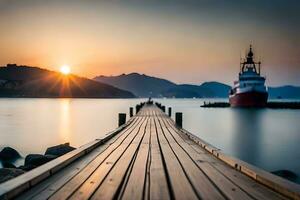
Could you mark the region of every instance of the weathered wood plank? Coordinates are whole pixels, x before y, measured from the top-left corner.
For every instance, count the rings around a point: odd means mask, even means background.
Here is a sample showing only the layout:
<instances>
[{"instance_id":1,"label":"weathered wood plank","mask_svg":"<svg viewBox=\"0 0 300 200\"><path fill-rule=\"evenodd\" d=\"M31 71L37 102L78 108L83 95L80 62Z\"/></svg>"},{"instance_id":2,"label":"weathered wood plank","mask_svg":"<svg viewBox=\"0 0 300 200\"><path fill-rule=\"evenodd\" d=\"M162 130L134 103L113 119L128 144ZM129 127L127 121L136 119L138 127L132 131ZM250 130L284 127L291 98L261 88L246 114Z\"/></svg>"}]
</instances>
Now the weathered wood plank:
<instances>
[{"instance_id":1,"label":"weathered wood plank","mask_svg":"<svg viewBox=\"0 0 300 200\"><path fill-rule=\"evenodd\" d=\"M197 192L199 197L201 198L208 199L225 199L218 189L215 186L199 168L194 160L193 161L186 151L185 152L172 136L169 131L168 129L163 122L163 118L159 118L159 122L163 130L163 133L172 149L176 155L177 158L181 164L184 169L186 174ZM182 142L181 146L185 144L189 145L183 142ZM189 152L189 153L193 153L194 152Z\"/></svg>"},{"instance_id":2,"label":"weathered wood plank","mask_svg":"<svg viewBox=\"0 0 300 200\"><path fill-rule=\"evenodd\" d=\"M150 134L147 130L150 126L149 119L146 124L139 130L139 133L132 143L119 160L97 190L93 195L91 199L97 200L102 199L111 199L116 198L118 194L117 192L123 181L128 169L130 162L134 162L133 167L123 194L123 199L141 199L143 195L143 191L145 176L145 169L147 162L147 149L144 148L149 145ZM135 160L132 159L137 152L137 155ZM129 196L132 195L132 198Z\"/></svg>"},{"instance_id":3,"label":"weathered wood plank","mask_svg":"<svg viewBox=\"0 0 300 200\"><path fill-rule=\"evenodd\" d=\"M144 137L140 145L138 150L136 159L135 160L127 183L124 191L122 195L122 199L129 199L127 200L136 199L142 199L144 193L144 189L146 180L146 173L149 155L150 143L151 125L153 126L154 125L151 119L150 119L146 128L144 135Z\"/></svg>"},{"instance_id":4,"label":"weathered wood plank","mask_svg":"<svg viewBox=\"0 0 300 200\"><path fill-rule=\"evenodd\" d=\"M159 143L162 154L163 161L165 166L167 177L169 179L171 186L171 197L173 197L176 199L199 199L188 179L182 167L178 161L176 157L163 134L162 129L158 121L158 118L155 118L155 124Z\"/></svg>"},{"instance_id":5,"label":"weathered wood plank","mask_svg":"<svg viewBox=\"0 0 300 200\"><path fill-rule=\"evenodd\" d=\"M149 198L152 199L166 199L166 200L171 198L170 195L166 176L165 171L163 164L161 153L162 155L162 153L159 146L158 139L158 133L155 126L154 119L152 119L151 134L151 138L150 159L150 169L149 174L150 178L149 189Z\"/></svg>"},{"instance_id":6,"label":"weathered wood plank","mask_svg":"<svg viewBox=\"0 0 300 200\"><path fill-rule=\"evenodd\" d=\"M263 185L257 183L257 182L243 174L238 172L238 171L233 168L229 166L227 166L222 163L216 162L213 166L222 173L233 182L236 184L250 195L256 199L262 199L266 200L270 199L274 200L287 199L287 198L277 193L276 193Z\"/></svg>"}]
</instances>

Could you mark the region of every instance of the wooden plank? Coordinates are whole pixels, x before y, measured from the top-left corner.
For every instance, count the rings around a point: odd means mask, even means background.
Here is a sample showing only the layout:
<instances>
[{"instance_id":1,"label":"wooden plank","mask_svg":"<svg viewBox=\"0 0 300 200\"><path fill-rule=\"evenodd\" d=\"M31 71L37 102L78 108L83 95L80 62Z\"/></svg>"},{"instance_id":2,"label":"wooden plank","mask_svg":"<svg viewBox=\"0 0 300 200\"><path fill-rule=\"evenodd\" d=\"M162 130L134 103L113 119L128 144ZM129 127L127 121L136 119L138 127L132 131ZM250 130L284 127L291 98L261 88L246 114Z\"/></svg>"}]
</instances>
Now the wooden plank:
<instances>
[{"instance_id":1,"label":"wooden plank","mask_svg":"<svg viewBox=\"0 0 300 200\"><path fill-rule=\"evenodd\" d=\"M110 171L124 153L129 146L134 145L135 138L141 139L140 136L140 130L144 130L142 129L145 128L147 120L144 120L142 125L134 129L134 134L132 134L114 151L108 156L105 158L105 162L104 162L92 173L90 173L90 175L88 179L84 181L84 183L78 188L76 188L76 191L68 198L77 200L82 199L87 199L91 197L92 195L100 185L109 173ZM59 199L62 195L58 195ZM129 149L130 152L133 149ZM55 199L57 198L52 198Z\"/></svg>"},{"instance_id":2,"label":"wooden plank","mask_svg":"<svg viewBox=\"0 0 300 200\"><path fill-rule=\"evenodd\" d=\"M287 198L277 193L276 193L263 185L259 184L255 181L247 176L239 172L233 168L229 166L227 166L222 163L215 163L214 166L217 169L227 177L233 182L235 183L241 188L245 191L246 191L253 197L257 199L266 199L264 200L271 199L277 200L282 199L287 199Z\"/></svg>"},{"instance_id":3,"label":"wooden plank","mask_svg":"<svg viewBox=\"0 0 300 200\"><path fill-rule=\"evenodd\" d=\"M154 126L153 122L150 117L150 119L146 128L144 137L142 141L138 150L136 160L135 160L127 183L124 191L122 195L122 199L129 199L127 200L136 199L142 199L144 193L144 189L146 180L146 174L149 156L150 142L151 126Z\"/></svg>"},{"instance_id":4,"label":"wooden plank","mask_svg":"<svg viewBox=\"0 0 300 200\"><path fill-rule=\"evenodd\" d=\"M154 123L154 119L152 119L151 134L151 139L150 160L150 172L149 195L150 199L171 199L170 195L166 176L161 154L163 153L160 150L156 128Z\"/></svg>"},{"instance_id":5,"label":"wooden plank","mask_svg":"<svg viewBox=\"0 0 300 200\"><path fill-rule=\"evenodd\" d=\"M120 191L116 199L118 199L119 200L123 198L121 198L127 183L131 172L133 167L134 161L132 161L130 164L130 165L124 178L124 180L119 190ZM135 153L133 160L135 160L136 159L136 155Z\"/></svg>"},{"instance_id":6,"label":"wooden plank","mask_svg":"<svg viewBox=\"0 0 300 200\"><path fill-rule=\"evenodd\" d=\"M137 136L122 156L117 162L111 171L97 190L93 195L91 199L95 200L104 199L115 199L118 195L118 190L121 186L125 176L128 171L128 168L131 162L134 162L131 174L130 174L122 199L141 199L143 196L143 192L147 159L148 155L147 146L149 147L150 134L149 130L150 126L149 119L146 126L142 126ZM137 155L135 160L132 159L137 152Z\"/></svg>"},{"instance_id":7,"label":"wooden plank","mask_svg":"<svg viewBox=\"0 0 300 200\"><path fill-rule=\"evenodd\" d=\"M134 138L136 134L135 127L144 122L144 118L139 118L141 119L137 125L132 129L130 130L128 134L124 134L116 141L112 144L102 153L98 156L85 168L72 179L50 197L50 199L65 199L69 197L71 195L89 178L94 171L98 169L98 168L105 160L108 157L118 149L118 148L123 145L120 145L128 141L130 141ZM111 164L106 162L105 165L106 166Z\"/></svg>"},{"instance_id":8,"label":"wooden plank","mask_svg":"<svg viewBox=\"0 0 300 200\"><path fill-rule=\"evenodd\" d=\"M171 186L171 197L177 199L199 199L188 179L185 174L184 170L183 169L172 150L163 134L160 125L159 125L157 117L155 119L155 124L158 138L159 144L162 154L163 162L166 167L166 174Z\"/></svg>"},{"instance_id":9,"label":"wooden plank","mask_svg":"<svg viewBox=\"0 0 300 200\"><path fill-rule=\"evenodd\" d=\"M174 152L177 158L181 164L184 169L186 174L194 187L197 193L200 198L209 199L225 199L218 189L215 186L208 178L203 172L203 171L199 169L196 162L188 155L174 139L170 133L168 129L163 122L163 118L159 118L159 122L162 128L164 136L166 137L166 139ZM184 143L180 145L182 145L187 144L183 142L181 143ZM246 197L245 195L241 197ZM194 152L190 152L188 153L192 153Z\"/></svg>"},{"instance_id":10,"label":"wooden plank","mask_svg":"<svg viewBox=\"0 0 300 200\"><path fill-rule=\"evenodd\" d=\"M146 175L145 179L144 190L143 199L149 199L150 197L150 163L151 159L150 154L150 150L149 148L148 158L147 158L148 160L146 168Z\"/></svg>"}]
</instances>

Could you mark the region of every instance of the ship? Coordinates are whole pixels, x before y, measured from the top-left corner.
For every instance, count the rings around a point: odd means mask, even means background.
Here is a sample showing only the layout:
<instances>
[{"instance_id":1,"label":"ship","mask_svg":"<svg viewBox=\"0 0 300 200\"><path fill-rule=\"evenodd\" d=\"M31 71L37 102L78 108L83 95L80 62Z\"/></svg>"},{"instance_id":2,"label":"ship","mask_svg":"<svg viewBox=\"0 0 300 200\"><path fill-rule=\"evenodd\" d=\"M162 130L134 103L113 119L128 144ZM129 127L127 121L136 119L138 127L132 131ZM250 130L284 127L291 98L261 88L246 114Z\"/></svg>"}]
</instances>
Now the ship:
<instances>
[{"instance_id":1,"label":"ship","mask_svg":"<svg viewBox=\"0 0 300 200\"><path fill-rule=\"evenodd\" d=\"M229 93L229 102L231 107L265 107L267 103L268 97L268 93L267 88L265 84L266 78L261 75L261 62L254 62L254 54L252 50L252 45L250 45L250 48L246 58L240 64L240 70L237 81L234 81L234 85L231 89Z\"/></svg>"}]
</instances>

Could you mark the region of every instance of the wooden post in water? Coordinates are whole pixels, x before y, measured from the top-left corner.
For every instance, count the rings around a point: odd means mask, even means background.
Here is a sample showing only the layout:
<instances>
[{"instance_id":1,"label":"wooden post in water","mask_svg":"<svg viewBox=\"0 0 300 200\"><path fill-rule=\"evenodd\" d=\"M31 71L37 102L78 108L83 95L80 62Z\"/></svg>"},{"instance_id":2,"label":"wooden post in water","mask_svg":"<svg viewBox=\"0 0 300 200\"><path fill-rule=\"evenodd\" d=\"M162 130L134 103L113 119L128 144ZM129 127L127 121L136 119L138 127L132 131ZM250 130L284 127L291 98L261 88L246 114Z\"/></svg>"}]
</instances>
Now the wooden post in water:
<instances>
[{"instance_id":1,"label":"wooden post in water","mask_svg":"<svg viewBox=\"0 0 300 200\"><path fill-rule=\"evenodd\" d=\"M163 106L162 107L162 111L165 112L167 110L165 108L167 107Z\"/></svg>"},{"instance_id":2,"label":"wooden post in water","mask_svg":"<svg viewBox=\"0 0 300 200\"><path fill-rule=\"evenodd\" d=\"M178 127L182 128L182 113L180 112L176 112L175 118L175 122Z\"/></svg>"},{"instance_id":3,"label":"wooden post in water","mask_svg":"<svg viewBox=\"0 0 300 200\"><path fill-rule=\"evenodd\" d=\"M136 114L139 112L140 106L138 105L136 105Z\"/></svg>"},{"instance_id":4,"label":"wooden post in water","mask_svg":"<svg viewBox=\"0 0 300 200\"><path fill-rule=\"evenodd\" d=\"M171 117L172 113L172 108L170 106L168 109L168 116Z\"/></svg>"},{"instance_id":5,"label":"wooden post in water","mask_svg":"<svg viewBox=\"0 0 300 200\"><path fill-rule=\"evenodd\" d=\"M121 126L126 123L126 113L119 113L119 116L118 125Z\"/></svg>"},{"instance_id":6,"label":"wooden post in water","mask_svg":"<svg viewBox=\"0 0 300 200\"><path fill-rule=\"evenodd\" d=\"M133 115L133 107L130 107L130 117L134 116Z\"/></svg>"}]
</instances>

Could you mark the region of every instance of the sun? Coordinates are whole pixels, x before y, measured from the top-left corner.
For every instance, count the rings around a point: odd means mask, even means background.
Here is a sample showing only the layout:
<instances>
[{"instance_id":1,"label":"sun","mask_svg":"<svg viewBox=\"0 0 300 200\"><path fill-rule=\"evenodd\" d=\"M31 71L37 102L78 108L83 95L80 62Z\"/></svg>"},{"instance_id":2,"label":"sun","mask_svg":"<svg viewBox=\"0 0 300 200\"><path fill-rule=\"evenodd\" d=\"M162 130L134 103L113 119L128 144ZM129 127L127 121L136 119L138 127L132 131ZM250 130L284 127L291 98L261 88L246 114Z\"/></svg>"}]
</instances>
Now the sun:
<instances>
[{"instance_id":1,"label":"sun","mask_svg":"<svg viewBox=\"0 0 300 200\"><path fill-rule=\"evenodd\" d=\"M62 74L67 75L71 72L69 71L71 71L69 66L67 65L63 65L62 67L61 65L60 71Z\"/></svg>"}]
</instances>

